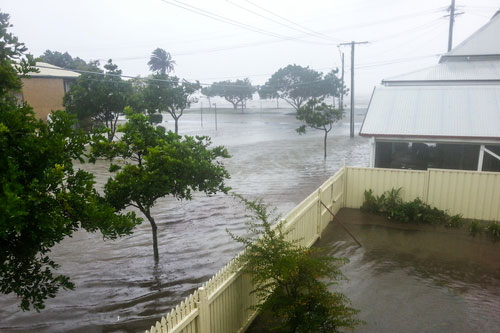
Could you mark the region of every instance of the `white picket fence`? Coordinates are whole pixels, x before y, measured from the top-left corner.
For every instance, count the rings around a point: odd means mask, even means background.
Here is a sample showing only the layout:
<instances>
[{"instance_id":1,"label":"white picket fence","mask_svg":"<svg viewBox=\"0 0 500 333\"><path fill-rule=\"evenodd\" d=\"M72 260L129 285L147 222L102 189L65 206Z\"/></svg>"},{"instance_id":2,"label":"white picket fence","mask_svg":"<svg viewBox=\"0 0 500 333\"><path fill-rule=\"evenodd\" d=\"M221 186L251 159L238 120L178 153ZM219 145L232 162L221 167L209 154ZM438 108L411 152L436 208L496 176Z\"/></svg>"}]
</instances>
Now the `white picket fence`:
<instances>
[{"instance_id":1,"label":"white picket fence","mask_svg":"<svg viewBox=\"0 0 500 333\"><path fill-rule=\"evenodd\" d=\"M453 214L461 214L466 218L500 221L500 173L432 169L425 171L344 167L298 205L284 219L288 240L298 241L301 245L309 247L320 237L321 233L332 219L330 211L335 215L341 207L359 208L362 204L364 191L371 188L377 195L393 188L402 188L403 200L411 200L418 197L436 207L448 210ZM253 288L251 277L238 271L236 258L231 261L207 282L188 297L146 332L155 333L214 333L245 332L257 314L249 309L259 301L252 292Z\"/></svg>"},{"instance_id":2,"label":"white picket fence","mask_svg":"<svg viewBox=\"0 0 500 333\"><path fill-rule=\"evenodd\" d=\"M251 306L256 305L258 301L257 297L252 293L253 287L250 276L239 271L236 258L231 261L207 282L188 297L146 332L155 333L199 333L210 332L214 333L235 332L244 332L256 316L255 311L249 310ZM333 218L328 210L322 206L320 200L335 214L343 205L343 196L345 185L345 173L343 168L329 179L317 190L310 195L291 211L285 218L284 230L289 232L286 239L298 241L300 245L311 247L320 236L323 230Z\"/></svg>"}]
</instances>

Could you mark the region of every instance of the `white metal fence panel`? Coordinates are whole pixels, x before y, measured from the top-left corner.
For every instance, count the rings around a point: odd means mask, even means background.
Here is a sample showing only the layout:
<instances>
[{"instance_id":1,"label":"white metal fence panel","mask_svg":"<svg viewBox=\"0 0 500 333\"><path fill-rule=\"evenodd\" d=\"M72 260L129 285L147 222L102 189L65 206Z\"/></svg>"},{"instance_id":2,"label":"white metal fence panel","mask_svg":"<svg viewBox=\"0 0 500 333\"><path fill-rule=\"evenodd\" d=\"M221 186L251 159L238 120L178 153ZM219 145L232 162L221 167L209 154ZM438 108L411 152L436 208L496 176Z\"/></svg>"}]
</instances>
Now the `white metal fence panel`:
<instances>
[{"instance_id":1,"label":"white metal fence panel","mask_svg":"<svg viewBox=\"0 0 500 333\"><path fill-rule=\"evenodd\" d=\"M448 210L451 214L460 214L466 218L494 221L500 221L500 173L453 170L430 169L429 172L429 186L427 202L431 205L439 208Z\"/></svg>"},{"instance_id":2,"label":"white metal fence panel","mask_svg":"<svg viewBox=\"0 0 500 333\"><path fill-rule=\"evenodd\" d=\"M379 195L388 190L402 188L400 193L404 201L409 201L418 197L425 200L427 186L426 181L427 171L416 171L392 169L370 168L359 168L349 167L347 170L347 189L345 207L354 208L358 208L363 204L364 198L364 191L372 189L375 195Z\"/></svg>"}]
</instances>

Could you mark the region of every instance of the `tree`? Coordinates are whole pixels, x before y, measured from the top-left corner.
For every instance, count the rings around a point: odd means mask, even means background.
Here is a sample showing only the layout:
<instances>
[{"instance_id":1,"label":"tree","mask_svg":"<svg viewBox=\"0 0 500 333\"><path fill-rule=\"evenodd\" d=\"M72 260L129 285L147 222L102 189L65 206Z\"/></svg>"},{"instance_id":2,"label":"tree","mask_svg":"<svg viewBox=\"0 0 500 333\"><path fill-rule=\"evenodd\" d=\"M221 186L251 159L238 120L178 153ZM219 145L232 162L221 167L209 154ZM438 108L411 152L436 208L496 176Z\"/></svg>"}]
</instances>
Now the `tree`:
<instances>
[{"instance_id":1,"label":"tree","mask_svg":"<svg viewBox=\"0 0 500 333\"><path fill-rule=\"evenodd\" d=\"M99 61L89 61L88 63L82 59L78 57L74 58L67 52L62 53L57 51L46 50L43 55L40 56L35 60L39 61L44 62L60 67L70 69L80 70L85 71L94 71L103 72L99 68Z\"/></svg>"},{"instance_id":2,"label":"tree","mask_svg":"<svg viewBox=\"0 0 500 333\"><path fill-rule=\"evenodd\" d=\"M178 134L178 120L182 117L184 110L190 106L192 102L196 102L196 99L192 95L201 87L199 82L189 82L185 80L181 80L177 77L172 77L162 74L157 74L152 76L144 90L143 98L147 113L150 115L160 112L168 112L174 120L175 124L175 133Z\"/></svg>"},{"instance_id":3,"label":"tree","mask_svg":"<svg viewBox=\"0 0 500 333\"><path fill-rule=\"evenodd\" d=\"M175 62L172 58L170 53L165 51L165 50L160 48L156 48L152 53L148 65L151 71L157 74L165 75L175 70L174 69Z\"/></svg>"},{"instance_id":4,"label":"tree","mask_svg":"<svg viewBox=\"0 0 500 333\"><path fill-rule=\"evenodd\" d=\"M104 237L112 239L129 233L140 221L133 213L119 214L95 189L93 175L81 170L74 170L73 161L85 158L87 135L73 128L74 122L66 112L60 111L53 113L49 124L36 119L31 107L25 103L20 105L12 93L21 89L20 75L35 71L33 57L23 55L26 51L25 46L7 31L9 15L0 12L0 109L0 293L17 295L22 309L27 311L31 307L38 311L44 307L45 299L55 297L60 288L73 289L74 285L67 276L55 273L58 266L50 257L50 251L53 246L80 228L91 232L100 231Z\"/></svg>"},{"instance_id":5,"label":"tree","mask_svg":"<svg viewBox=\"0 0 500 333\"><path fill-rule=\"evenodd\" d=\"M322 73L306 67L302 67L298 65L288 65L287 67L279 69L278 71L274 73L261 89L261 97L268 98L274 98L278 97L284 100L297 110L310 99L328 95L327 89L326 91Z\"/></svg>"},{"instance_id":6,"label":"tree","mask_svg":"<svg viewBox=\"0 0 500 333\"><path fill-rule=\"evenodd\" d=\"M255 308L260 312L271 312L272 316L270 326L282 332L343 332L345 328L352 328L361 322L354 317L359 311L350 307L348 298L341 293L329 291L328 287L343 277L338 266L348 260L329 256L319 256L319 249L302 247L286 240L287 232L283 230L285 221L281 221L267 205L263 204L262 200L252 201L239 197L245 204L250 213L247 225L252 236L247 237L237 236L231 233L231 237L245 246L245 250L238 258L242 271L251 275L255 293L260 302ZM327 278L331 283L322 282Z\"/></svg>"},{"instance_id":7,"label":"tree","mask_svg":"<svg viewBox=\"0 0 500 333\"><path fill-rule=\"evenodd\" d=\"M141 113L135 113L128 107L126 114L128 121L118 129L123 134L118 142L110 142L101 137L96 139L93 145L92 150L95 157L120 158L125 165L121 167L111 164L110 171L117 172L105 185L105 195L107 200L113 204L115 208L120 210L130 206L139 209L151 224L153 240L154 258L157 263L159 259L157 239L157 225L151 213L151 209L159 198L167 196L172 196L180 200L185 199L190 201L192 191L201 191L209 195L218 192L226 193L229 189L224 182L230 176L219 159L229 157L226 148L219 146L209 149L211 142L208 137L194 137L187 136L183 138L172 132L165 133L164 128L149 124L147 116Z\"/></svg>"},{"instance_id":8,"label":"tree","mask_svg":"<svg viewBox=\"0 0 500 333\"><path fill-rule=\"evenodd\" d=\"M68 113L76 115L81 127L90 130L103 126L108 129L108 141L113 140L117 129L118 118L123 112L124 107L128 105L129 99L132 95L132 87L130 82L122 80L121 76L122 72L110 59L104 67L107 71L102 75L98 75L87 73L83 73L71 87L65 95L63 99L63 103Z\"/></svg>"},{"instance_id":9,"label":"tree","mask_svg":"<svg viewBox=\"0 0 500 333\"><path fill-rule=\"evenodd\" d=\"M257 89L253 86L248 78L242 79L244 80L239 79L233 82L228 80L227 81L215 82L211 85L207 87L203 88L201 92L205 95L209 97L219 96L223 98L232 104L234 109L236 110L239 104L243 108L247 100L251 100L254 93Z\"/></svg>"},{"instance_id":10,"label":"tree","mask_svg":"<svg viewBox=\"0 0 500 333\"><path fill-rule=\"evenodd\" d=\"M311 127L311 128L324 131L324 157L326 160L327 152L326 148L327 146L327 134L331 131L333 123L334 123L342 119L343 113L341 110L332 107L323 102L323 98L317 99L314 98L310 100L302 107L296 111L296 118L306 123L297 129L297 131L300 135L306 132L306 126Z\"/></svg>"}]
</instances>

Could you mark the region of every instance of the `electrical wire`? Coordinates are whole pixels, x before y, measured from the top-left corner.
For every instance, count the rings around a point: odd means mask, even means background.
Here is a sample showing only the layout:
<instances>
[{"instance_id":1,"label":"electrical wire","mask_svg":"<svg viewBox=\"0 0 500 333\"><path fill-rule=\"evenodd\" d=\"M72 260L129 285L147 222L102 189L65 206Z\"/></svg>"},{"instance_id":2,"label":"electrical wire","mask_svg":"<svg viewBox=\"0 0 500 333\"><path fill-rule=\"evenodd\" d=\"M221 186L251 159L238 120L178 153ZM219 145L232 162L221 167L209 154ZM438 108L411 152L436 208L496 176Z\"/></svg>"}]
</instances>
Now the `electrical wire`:
<instances>
[{"instance_id":1,"label":"electrical wire","mask_svg":"<svg viewBox=\"0 0 500 333\"><path fill-rule=\"evenodd\" d=\"M243 29L273 37L285 40L292 41L296 41L304 43L313 44L318 44L329 45L326 43L316 42L304 40L296 37L292 37L279 34L266 30L236 21L231 19L202 9L188 4L184 2L177 0L159 0L164 3L201 15L223 23L229 24Z\"/></svg>"},{"instance_id":2,"label":"electrical wire","mask_svg":"<svg viewBox=\"0 0 500 333\"><path fill-rule=\"evenodd\" d=\"M332 42L342 42L342 40L317 33L307 28L301 26L283 17L279 16L284 21L290 22L294 25L302 27L298 29L293 26L289 24L285 24L274 19L270 18L252 10L233 2L229 0L225 1L236 7L253 14L257 16L265 19L269 21L301 33L307 35L326 40ZM276 16L277 15L247 0L247 2L263 10Z\"/></svg>"}]
</instances>

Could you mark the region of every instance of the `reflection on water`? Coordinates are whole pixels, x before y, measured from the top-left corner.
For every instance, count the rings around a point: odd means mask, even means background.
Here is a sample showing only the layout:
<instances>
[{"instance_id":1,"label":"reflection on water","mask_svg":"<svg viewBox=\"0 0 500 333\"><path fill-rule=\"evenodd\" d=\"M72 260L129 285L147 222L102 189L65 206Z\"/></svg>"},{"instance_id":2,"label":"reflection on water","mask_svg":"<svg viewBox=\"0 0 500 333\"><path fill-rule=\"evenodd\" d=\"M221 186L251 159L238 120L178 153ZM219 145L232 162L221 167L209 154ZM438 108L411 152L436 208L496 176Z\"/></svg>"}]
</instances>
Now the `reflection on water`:
<instances>
[{"instance_id":1,"label":"reflection on water","mask_svg":"<svg viewBox=\"0 0 500 333\"><path fill-rule=\"evenodd\" d=\"M337 287L351 299L354 307L361 310L359 317L368 323L358 328L355 332L500 332L500 243L493 243L487 238L474 238L463 232L424 226L416 228L385 222L381 217L365 215L356 210L344 209L335 218L343 222L364 246L360 249L336 223L329 225L318 245L328 247L328 254L346 257L351 260L342 269L349 281L343 281Z\"/></svg>"},{"instance_id":2,"label":"reflection on water","mask_svg":"<svg viewBox=\"0 0 500 333\"><path fill-rule=\"evenodd\" d=\"M244 211L229 197L220 194L210 197L197 194L191 202L181 202L168 198L159 200L152 213L158 223L160 265L155 267L153 258L150 226L145 222L137 228L133 235L116 240L103 242L101 235L78 232L53 249L52 256L61 266L61 272L69 275L76 286L76 291L61 291L55 299L49 300L41 313L19 311L17 299L11 296L0 295L0 331L24 331L28 330L44 332L65 331L107 331L128 332L143 331L225 265L241 248L226 235L226 228L238 234L244 227ZM232 177L228 184L237 192L251 198L262 197L285 213L290 210L336 171L345 159L348 165L367 166L369 157L369 145L365 138L348 139L349 126L346 122L336 125L328 138L328 159L323 161L322 133L316 130L300 137L295 131L299 124L285 109L277 113L248 112L233 114L220 112L218 116L218 131L215 131L213 114L205 110L203 129L198 113L187 114L180 119L180 134L210 135L216 145L225 145L233 157L225 162ZM98 183L102 185L108 178L106 163L85 164L80 167L96 174ZM172 129L173 123L167 122L166 126Z\"/></svg>"}]
</instances>

